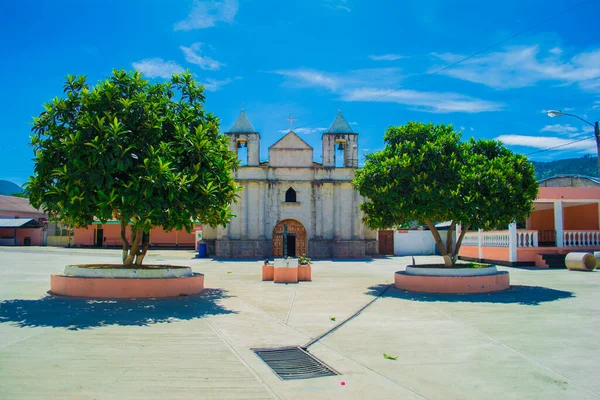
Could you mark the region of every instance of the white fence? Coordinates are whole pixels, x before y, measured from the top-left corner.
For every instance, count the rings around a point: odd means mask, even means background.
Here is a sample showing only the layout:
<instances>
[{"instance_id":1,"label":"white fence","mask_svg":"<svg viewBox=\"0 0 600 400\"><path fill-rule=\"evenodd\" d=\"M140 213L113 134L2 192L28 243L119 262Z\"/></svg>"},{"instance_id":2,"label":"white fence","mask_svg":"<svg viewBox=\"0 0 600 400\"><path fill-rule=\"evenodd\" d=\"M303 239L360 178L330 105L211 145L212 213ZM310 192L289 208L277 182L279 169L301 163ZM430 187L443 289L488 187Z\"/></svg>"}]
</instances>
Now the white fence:
<instances>
[{"instance_id":1,"label":"white fence","mask_svg":"<svg viewBox=\"0 0 600 400\"><path fill-rule=\"evenodd\" d=\"M482 247L502 247L509 248L510 238L509 231L490 231L481 233ZM536 247L538 246L538 232L530 230L518 230L516 236L517 247L521 248ZM479 246L479 232L470 232L465 234L462 244L464 246Z\"/></svg>"},{"instance_id":2,"label":"white fence","mask_svg":"<svg viewBox=\"0 0 600 400\"><path fill-rule=\"evenodd\" d=\"M563 235L564 243L564 247L581 247L600 246L600 231L564 231Z\"/></svg>"}]
</instances>

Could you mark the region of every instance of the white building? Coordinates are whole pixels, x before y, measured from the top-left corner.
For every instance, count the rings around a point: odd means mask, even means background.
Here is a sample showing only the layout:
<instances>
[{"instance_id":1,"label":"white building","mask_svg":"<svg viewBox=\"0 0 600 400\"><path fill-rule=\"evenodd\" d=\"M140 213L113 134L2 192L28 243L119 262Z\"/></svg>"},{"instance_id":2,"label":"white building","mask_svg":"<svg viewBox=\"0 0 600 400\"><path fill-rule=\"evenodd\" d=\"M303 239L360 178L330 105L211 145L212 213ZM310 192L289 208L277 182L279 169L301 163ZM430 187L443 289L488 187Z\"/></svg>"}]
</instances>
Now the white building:
<instances>
[{"instance_id":1,"label":"white building","mask_svg":"<svg viewBox=\"0 0 600 400\"><path fill-rule=\"evenodd\" d=\"M322 136L322 164L313 161L313 148L292 131L269 147L269 161L260 163L260 134L256 132L242 110L237 120L226 135L230 138L230 148L237 153L239 149L247 148L247 162L234 173L235 181L243 188L238 203L231 206L236 216L227 227L204 231L203 238L209 245L209 252L224 258L265 258L282 257L287 243L287 254L293 256L304 255L316 258L363 258L377 253L376 231L368 229L362 222L363 213L358 209L363 200L351 183L358 165L358 134L353 132L340 111L330 127Z\"/></svg>"}]
</instances>

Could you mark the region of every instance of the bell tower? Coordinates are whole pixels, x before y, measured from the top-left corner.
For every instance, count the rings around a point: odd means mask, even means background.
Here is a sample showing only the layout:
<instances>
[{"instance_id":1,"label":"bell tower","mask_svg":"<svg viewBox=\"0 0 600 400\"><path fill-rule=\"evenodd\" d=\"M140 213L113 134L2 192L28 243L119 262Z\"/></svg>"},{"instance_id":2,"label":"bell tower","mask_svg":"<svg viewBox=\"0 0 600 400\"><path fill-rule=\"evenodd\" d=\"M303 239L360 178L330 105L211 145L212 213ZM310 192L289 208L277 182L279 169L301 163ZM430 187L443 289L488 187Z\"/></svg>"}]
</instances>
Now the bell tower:
<instances>
[{"instance_id":1,"label":"bell tower","mask_svg":"<svg viewBox=\"0 0 600 400\"><path fill-rule=\"evenodd\" d=\"M322 136L322 147L323 167L336 168L334 167L353 168L358 168L358 133L354 133L340 111L329 128Z\"/></svg>"},{"instance_id":2,"label":"bell tower","mask_svg":"<svg viewBox=\"0 0 600 400\"><path fill-rule=\"evenodd\" d=\"M242 154L241 150L245 148L247 152L243 152L247 155L247 160L241 160L246 162L245 166L260 166L260 133L255 131L247 117L244 110L242 109L237 119L229 131L224 133L229 137L230 142L229 146L231 151L232 151L239 155Z\"/></svg>"}]
</instances>

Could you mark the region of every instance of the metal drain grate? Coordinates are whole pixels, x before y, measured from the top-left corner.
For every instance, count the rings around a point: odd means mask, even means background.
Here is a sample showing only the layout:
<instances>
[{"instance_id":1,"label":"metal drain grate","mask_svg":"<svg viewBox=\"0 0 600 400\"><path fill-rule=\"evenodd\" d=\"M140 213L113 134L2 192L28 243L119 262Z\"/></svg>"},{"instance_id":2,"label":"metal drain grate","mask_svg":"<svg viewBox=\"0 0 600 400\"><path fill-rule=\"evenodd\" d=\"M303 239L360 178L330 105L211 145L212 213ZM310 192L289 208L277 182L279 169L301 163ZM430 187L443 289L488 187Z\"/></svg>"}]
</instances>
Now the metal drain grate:
<instances>
[{"instance_id":1,"label":"metal drain grate","mask_svg":"<svg viewBox=\"0 0 600 400\"><path fill-rule=\"evenodd\" d=\"M313 378L339 375L338 373L307 352L303 349L299 347L286 347L282 348L262 349L252 349L282 380L308 379Z\"/></svg>"}]
</instances>

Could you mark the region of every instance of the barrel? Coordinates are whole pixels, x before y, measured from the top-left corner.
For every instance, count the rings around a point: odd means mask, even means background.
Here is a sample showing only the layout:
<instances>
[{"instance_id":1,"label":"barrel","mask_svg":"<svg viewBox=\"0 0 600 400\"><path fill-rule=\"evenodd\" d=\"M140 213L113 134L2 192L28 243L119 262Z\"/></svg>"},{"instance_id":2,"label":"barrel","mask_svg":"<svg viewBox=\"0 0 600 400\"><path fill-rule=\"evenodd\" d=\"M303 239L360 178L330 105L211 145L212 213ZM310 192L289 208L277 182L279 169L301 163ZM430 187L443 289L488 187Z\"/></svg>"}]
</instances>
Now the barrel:
<instances>
[{"instance_id":1,"label":"barrel","mask_svg":"<svg viewBox=\"0 0 600 400\"><path fill-rule=\"evenodd\" d=\"M593 271L596 267L596 259L593 254L589 253L581 252L572 252L567 255L565 259L565 263L568 269L572 270Z\"/></svg>"},{"instance_id":2,"label":"barrel","mask_svg":"<svg viewBox=\"0 0 600 400\"><path fill-rule=\"evenodd\" d=\"M207 244L203 243L200 243L198 247L198 257L201 258L206 258L207 256Z\"/></svg>"}]
</instances>

